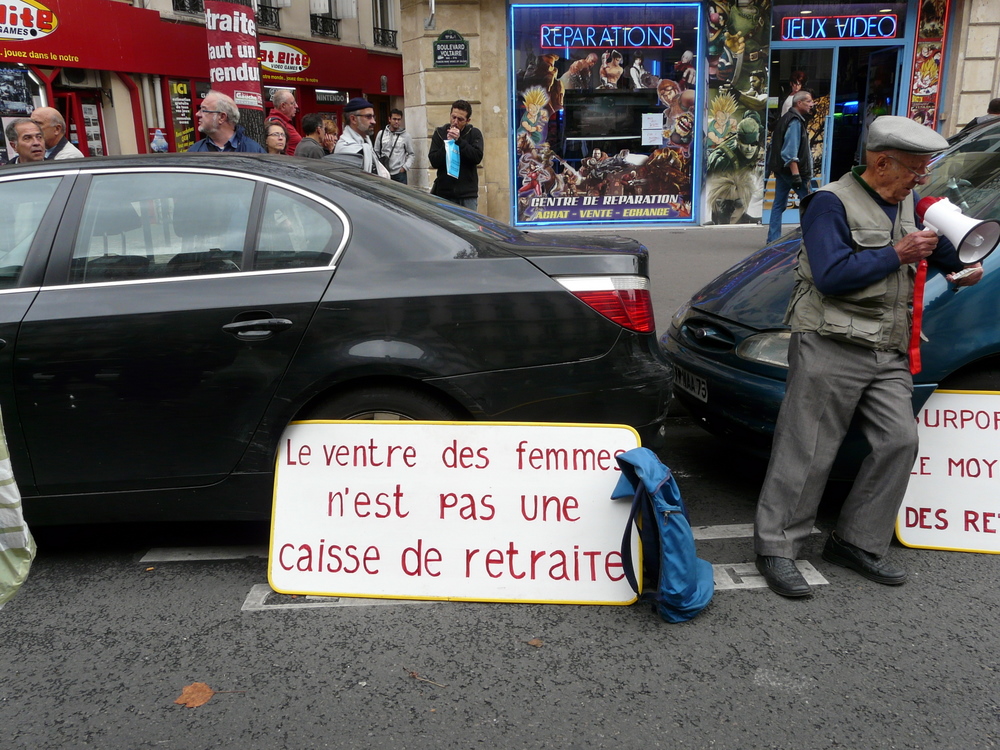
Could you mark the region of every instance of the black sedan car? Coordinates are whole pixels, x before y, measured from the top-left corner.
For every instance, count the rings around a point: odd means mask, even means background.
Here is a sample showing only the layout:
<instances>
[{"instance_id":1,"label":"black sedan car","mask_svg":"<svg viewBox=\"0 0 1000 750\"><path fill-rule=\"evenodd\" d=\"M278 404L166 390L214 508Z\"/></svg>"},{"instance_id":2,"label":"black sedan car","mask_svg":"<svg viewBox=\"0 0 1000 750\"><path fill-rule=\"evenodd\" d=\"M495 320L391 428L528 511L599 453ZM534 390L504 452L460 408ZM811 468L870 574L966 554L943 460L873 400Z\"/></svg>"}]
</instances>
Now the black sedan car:
<instances>
[{"instance_id":1,"label":"black sedan car","mask_svg":"<svg viewBox=\"0 0 1000 750\"><path fill-rule=\"evenodd\" d=\"M784 395L790 332L783 319L794 285L794 275L801 238L798 230L748 257L704 287L676 312L661 342L675 368L678 399L704 428L730 440L735 446L763 456L768 455L779 408ZM984 259L985 277L973 287L960 288L950 284L939 270L930 271L924 297L921 355L923 369L914 378L913 402L915 414L936 389L1000 391L1000 324L996 314L1000 283L1000 249ZM958 138L931 165L932 177L918 189L921 196L949 198L967 216L983 220L1000 220L1000 122L974 129ZM857 430L849 433L834 473L841 477L851 476L870 448Z\"/></svg>"},{"instance_id":2,"label":"black sedan car","mask_svg":"<svg viewBox=\"0 0 1000 750\"><path fill-rule=\"evenodd\" d=\"M288 422L305 419L386 419L602 422L632 425L648 440L656 434L665 415L673 375L655 338L645 247L624 238L525 233L413 190L330 162L250 155L184 154L56 162L7 168L0 175L0 405L18 486L30 522L59 522L267 518L277 445Z\"/></svg>"}]
</instances>

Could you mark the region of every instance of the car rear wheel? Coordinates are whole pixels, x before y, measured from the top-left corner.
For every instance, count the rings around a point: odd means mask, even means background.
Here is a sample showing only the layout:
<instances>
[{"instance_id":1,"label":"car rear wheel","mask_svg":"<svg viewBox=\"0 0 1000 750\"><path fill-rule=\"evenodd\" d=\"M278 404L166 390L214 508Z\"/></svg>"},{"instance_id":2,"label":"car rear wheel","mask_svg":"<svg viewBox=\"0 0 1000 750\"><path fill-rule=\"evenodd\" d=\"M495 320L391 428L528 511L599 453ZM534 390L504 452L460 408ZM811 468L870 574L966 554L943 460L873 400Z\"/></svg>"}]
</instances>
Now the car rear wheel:
<instances>
[{"instance_id":1,"label":"car rear wheel","mask_svg":"<svg viewBox=\"0 0 1000 750\"><path fill-rule=\"evenodd\" d=\"M400 421L410 420L433 421L460 421L467 418L451 407L423 392L404 388L381 387L342 393L322 402L309 412L308 419L355 420L377 420Z\"/></svg>"}]
</instances>

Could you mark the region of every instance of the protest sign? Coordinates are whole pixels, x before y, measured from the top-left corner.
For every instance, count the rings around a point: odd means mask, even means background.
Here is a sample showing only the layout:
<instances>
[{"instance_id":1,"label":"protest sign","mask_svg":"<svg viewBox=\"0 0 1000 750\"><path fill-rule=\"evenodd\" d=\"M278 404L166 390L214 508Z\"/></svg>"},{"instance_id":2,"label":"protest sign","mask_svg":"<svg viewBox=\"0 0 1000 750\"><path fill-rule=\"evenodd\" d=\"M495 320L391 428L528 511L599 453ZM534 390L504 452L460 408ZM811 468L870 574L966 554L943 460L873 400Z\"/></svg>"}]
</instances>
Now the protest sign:
<instances>
[{"instance_id":1,"label":"protest sign","mask_svg":"<svg viewBox=\"0 0 1000 750\"><path fill-rule=\"evenodd\" d=\"M455 423L351 421L293 423L284 434L277 461L269 561L270 586L281 593L486 601L628 604L636 599L623 573L620 549L631 501L610 498L621 471L614 457L639 445L638 434L626 426L463 422ZM638 540L633 538L633 559L639 560Z\"/></svg>"},{"instance_id":2,"label":"protest sign","mask_svg":"<svg viewBox=\"0 0 1000 750\"><path fill-rule=\"evenodd\" d=\"M917 415L920 447L905 497L898 514L896 528L897 538L906 546L932 549L1000 553L1000 505L997 501L1000 484L1000 393L978 392L935 391Z\"/></svg>"}]
</instances>

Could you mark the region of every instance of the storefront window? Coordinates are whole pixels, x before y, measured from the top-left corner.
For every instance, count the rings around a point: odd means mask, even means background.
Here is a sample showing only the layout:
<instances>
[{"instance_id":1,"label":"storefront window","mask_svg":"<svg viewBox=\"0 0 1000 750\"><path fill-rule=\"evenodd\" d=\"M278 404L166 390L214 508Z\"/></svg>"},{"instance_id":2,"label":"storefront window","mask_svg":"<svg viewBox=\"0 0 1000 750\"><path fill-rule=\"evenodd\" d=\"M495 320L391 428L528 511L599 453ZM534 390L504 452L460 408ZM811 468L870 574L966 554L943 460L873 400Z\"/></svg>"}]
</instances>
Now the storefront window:
<instances>
[{"instance_id":1,"label":"storefront window","mask_svg":"<svg viewBox=\"0 0 1000 750\"><path fill-rule=\"evenodd\" d=\"M699 31L700 5L693 3L659 4L515 5L511 6L511 54L512 128L511 161L515 223L519 225L627 223L693 221L701 150L696 135L702 131L696 63L701 59Z\"/></svg>"}]
</instances>

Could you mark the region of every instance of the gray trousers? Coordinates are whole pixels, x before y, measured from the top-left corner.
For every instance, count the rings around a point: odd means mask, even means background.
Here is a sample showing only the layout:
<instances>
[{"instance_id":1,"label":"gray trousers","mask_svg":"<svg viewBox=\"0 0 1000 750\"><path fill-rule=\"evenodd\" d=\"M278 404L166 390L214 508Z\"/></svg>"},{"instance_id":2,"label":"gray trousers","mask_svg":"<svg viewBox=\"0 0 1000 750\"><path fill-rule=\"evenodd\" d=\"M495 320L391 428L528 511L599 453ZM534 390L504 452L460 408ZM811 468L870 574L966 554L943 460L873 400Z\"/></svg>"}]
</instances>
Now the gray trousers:
<instances>
[{"instance_id":1,"label":"gray trousers","mask_svg":"<svg viewBox=\"0 0 1000 750\"><path fill-rule=\"evenodd\" d=\"M917 454L918 434L911 401L912 381L906 356L898 352L880 352L841 342L813 333L793 333L789 351L789 374L786 393L779 412L769 466L758 503L755 526L755 553L795 559L810 533L832 464L853 417L857 414L859 425L873 449L863 462L839 516L836 531L840 538L875 555L884 555L892 539L897 512L902 501Z\"/></svg>"}]
</instances>

